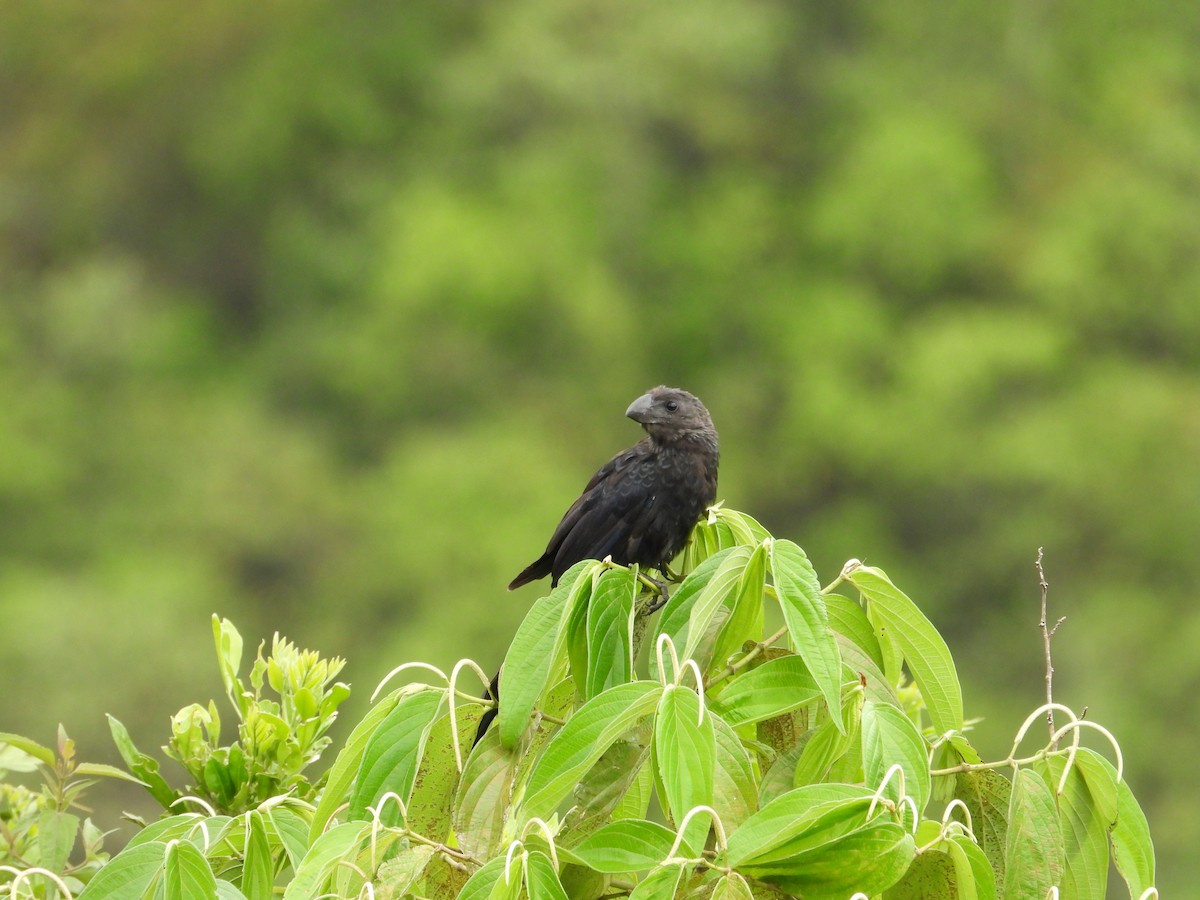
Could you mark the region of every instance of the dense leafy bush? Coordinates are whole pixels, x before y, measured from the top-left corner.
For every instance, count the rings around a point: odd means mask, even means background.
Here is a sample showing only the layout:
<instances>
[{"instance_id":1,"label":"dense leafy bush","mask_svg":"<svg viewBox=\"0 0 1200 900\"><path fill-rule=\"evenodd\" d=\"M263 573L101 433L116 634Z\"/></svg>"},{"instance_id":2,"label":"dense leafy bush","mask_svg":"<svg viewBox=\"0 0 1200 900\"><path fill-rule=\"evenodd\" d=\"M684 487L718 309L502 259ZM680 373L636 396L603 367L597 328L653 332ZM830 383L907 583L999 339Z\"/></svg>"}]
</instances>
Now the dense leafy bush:
<instances>
[{"instance_id":1,"label":"dense leafy bush","mask_svg":"<svg viewBox=\"0 0 1200 900\"><path fill-rule=\"evenodd\" d=\"M236 742L222 747L216 704L190 706L174 717L167 753L184 767L192 783L177 793L114 719L112 731L132 776L104 766L76 765L65 735L56 753L12 734L0 762L14 771L39 766L48 777L42 795L5 785L4 874L14 899L78 891L80 900L139 898L388 898L782 898L1101 898L1112 859L1134 898L1156 896L1153 851L1145 818L1123 779L1120 749L1108 731L1056 704L1036 709L1020 727L1008 758L984 762L970 744L955 664L941 635L881 570L853 561L824 589L800 547L770 535L750 517L717 507L696 530L682 561L683 576L653 621L663 588L640 572L604 561L581 562L531 608L507 652L498 718L473 748L472 738L486 703L458 685L462 674L487 675L467 659L446 674L424 663L402 664L375 693L403 675L432 674L432 683L406 683L378 696L324 776L310 781L304 770L319 756L347 687L333 681L341 667L276 637L268 655L261 646L247 684L240 679L241 640L230 622L213 619L222 677L239 722ZM97 828L71 813L91 776L136 777L163 806L167 817L147 825L106 865ZM1019 756L1029 731L1050 712L1046 746ZM1079 743L1085 729L1107 737L1117 764ZM78 834L83 858L71 861Z\"/></svg>"}]
</instances>

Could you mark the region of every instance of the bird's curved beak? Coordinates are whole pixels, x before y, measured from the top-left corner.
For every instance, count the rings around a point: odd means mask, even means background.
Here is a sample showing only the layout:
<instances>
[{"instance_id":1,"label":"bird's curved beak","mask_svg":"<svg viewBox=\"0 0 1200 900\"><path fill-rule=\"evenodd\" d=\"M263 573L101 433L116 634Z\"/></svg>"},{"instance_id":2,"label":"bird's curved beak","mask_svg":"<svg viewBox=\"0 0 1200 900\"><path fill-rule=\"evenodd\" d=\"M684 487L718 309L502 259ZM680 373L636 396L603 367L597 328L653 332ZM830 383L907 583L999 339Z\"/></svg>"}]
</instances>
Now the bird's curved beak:
<instances>
[{"instance_id":1,"label":"bird's curved beak","mask_svg":"<svg viewBox=\"0 0 1200 900\"><path fill-rule=\"evenodd\" d=\"M626 416L641 424L645 424L649 421L653 405L652 396L648 393L641 396L631 403L625 412Z\"/></svg>"}]
</instances>

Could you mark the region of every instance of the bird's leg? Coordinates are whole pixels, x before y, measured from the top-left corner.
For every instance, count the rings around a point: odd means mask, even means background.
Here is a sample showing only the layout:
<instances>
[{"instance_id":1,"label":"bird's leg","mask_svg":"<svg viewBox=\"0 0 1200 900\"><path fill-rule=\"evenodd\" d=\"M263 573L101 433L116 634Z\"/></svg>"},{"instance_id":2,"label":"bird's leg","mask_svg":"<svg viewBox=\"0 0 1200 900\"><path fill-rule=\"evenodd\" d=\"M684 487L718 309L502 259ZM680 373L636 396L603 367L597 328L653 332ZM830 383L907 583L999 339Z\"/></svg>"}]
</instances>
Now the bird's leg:
<instances>
[{"instance_id":1,"label":"bird's leg","mask_svg":"<svg viewBox=\"0 0 1200 900\"><path fill-rule=\"evenodd\" d=\"M669 598L667 582L650 577L639 571L638 576L639 581L648 588L659 594L659 597L653 601L646 607L645 614L648 615L660 609L665 605Z\"/></svg>"},{"instance_id":2,"label":"bird's leg","mask_svg":"<svg viewBox=\"0 0 1200 900\"><path fill-rule=\"evenodd\" d=\"M672 582L679 582L683 580L683 575L672 570L666 562L665 562L660 565L659 569L660 573L664 575L665 579Z\"/></svg>"}]
</instances>

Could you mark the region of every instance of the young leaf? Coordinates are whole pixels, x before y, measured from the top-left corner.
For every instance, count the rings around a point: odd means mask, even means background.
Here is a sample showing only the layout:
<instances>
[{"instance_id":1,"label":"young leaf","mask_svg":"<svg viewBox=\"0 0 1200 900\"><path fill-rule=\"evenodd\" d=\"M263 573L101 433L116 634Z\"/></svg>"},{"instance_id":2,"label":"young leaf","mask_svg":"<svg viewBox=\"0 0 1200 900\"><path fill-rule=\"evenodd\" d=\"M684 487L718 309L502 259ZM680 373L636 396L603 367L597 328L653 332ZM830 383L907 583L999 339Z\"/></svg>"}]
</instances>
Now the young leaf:
<instances>
[{"instance_id":1,"label":"young leaf","mask_svg":"<svg viewBox=\"0 0 1200 900\"><path fill-rule=\"evenodd\" d=\"M348 815L352 820L367 817L367 807L375 805L385 793L394 792L407 804L420 759L421 750L433 719L445 703L445 692L430 688L403 696L368 740L351 795Z\"/></svg>"},{"instance_id":2,"label":"young leaf","mask_svg":"<svg viewBox=\"0 0 1200 900\"><path fill-rule=\"evenodd\" d=\"M612 744L635 725L638 719L651 713L663 689L654 682L632 682L608 689L583 705L553 737L530 773L522 806L524 817L549 817L570 790Z\"/></svg>"},{"instance_id":3,"label":"young leaf","mask_svg":"<svg viewBox=\"0 0 1200 900\"><path fill-rule=\"evenodd\" d=\"M1053 791L1040 774L1023 767L1014 776L1008 819L1008 829L1005 862L1004 893L1005 900L1020 900L1031 897L1045 897L1051 887L1062 885L1065 866L1064 859L1065 854L1062 828Z\"/></svg>"},{"instance_id":4,"label":"young leaf","mask_svg":"<svg viewBox=\"0 0 1200 900\"><path fill-rule=\"evenodd\" d=\"M826 608L815 573L806 555L796 544L785 540L774 540L771 545L771 570L778 598L793 644L819 688L830 710L839 710L841 691L841 661L837 643L829 626ZM833 719L837 728L842 729L842 721L835 715Z\"/></svg>"},{"instance_id":5,"label":"young leaf","mask_svg":"<svg viewBox=\"0 0 1200 900\"><path fill-rule=\"evenodd\" d=\"M0 732L0 744L7 744L17 748L30 756L34 757L48 766L53 767L55 763L55 756L54 751L29 739L13 733Z\"/></svg>"},{"instance_id":6,"label":"young leaf","mask_svg":"<svg viewBox=\"0 0 1200 900\"><path fill-rule=\"evenodd\" d=\"M225 690L231 702L244 717L248 701L243 695L243 688L237 677L243 646L242 638L237 630L228 619L222 619L215 614L212 617L212 626L219 668Z\"/></svg>"},{"instance_id":7,"label":"young leaf","mask_svg":"<svg viewBox=\"0 0 1200 900\"><path fill-rule=\"evenodd\" d=\"M217 888L216 881L208 862L199 849L189 842L180 842L167 845L163 871L164 900L210 900L215 896Z\"/></svg>"},{"instance_id":8,"label":"young leaf","mask_svg":"<svg viewBox=\"0 0 1200 900\"><path fill-rule=\"evenodd\" d=\"M787 655L772 659L733 678L722 689L718 697L710 701L713 710L732 726L738 726L771 718L809 704L823 695L800 656Z\"/></svg>"},{"instance_id":9,"label":"young leaf","mask_svg":"<svg viewBox=\"0 0 1200 900\"><path fill-rule=\"evenodd\" d=\"M661 695L656 716L653 754L665 791L665 804L677 827L688 811L697 806L713 806L716 746L714 727L711 713L700 718L700 702L696 693L684 687L668 687ZM687 828L686 839L694 846L702 845L710 823L706 817L695 817Z\"/></svg>"},{"instance_id":10,"label":"young leaf","mask_svg":"<svg viewBox=\"0 0 1200 900\"><path fill-rule=\"evenodd\" d=\"M961 689L953 660L945 641L910 598L894 586L882 570L867 566L859 566L848 578L869 601L872 612L890 640L900 648L925 701L934 729L938 734L961 730L963 722Z\"/></svg>"},{"instance_id":11,"label":"young leaf","mask_svg":"<svg viewBox=\"0 0 1200 900\"><path fill-rule=\"evenodd\" d=\"M754 900L754 896L748 884L742 876L737 873L731 873L720 878L714 888L711 896L712 900Z\"/></svg>"},{"instance_id":12,"label":"young leaf","mask_svg":"<svg viewBox=\"0 0 1200 900\"><path fill-rule=\"evenodd\" d=\"M930 797L931 785L927 744L907 715L898 708L889 704L881 704L869 698L864 701L861 722L863 767L867 786L879 786L891 765L900 764L905 776L905 792L915 802L918 814L922 814ZM884 794L899 803L899 784L893 777Z\"/></svg>"},{"instance_id":13,"label":"young leaf","mask_svg":"<svg viewBox=\"0 0 1200 900\"><path fill-rule=\"evenodd\" d=\"M634 606L638 584L635 573L632 569L618 568L604 570L594 589L587 613L587 670L585 682L585 699L590 699L608 688L631 681L633 676L633 642Z\"/></svg>"}]
</instances>

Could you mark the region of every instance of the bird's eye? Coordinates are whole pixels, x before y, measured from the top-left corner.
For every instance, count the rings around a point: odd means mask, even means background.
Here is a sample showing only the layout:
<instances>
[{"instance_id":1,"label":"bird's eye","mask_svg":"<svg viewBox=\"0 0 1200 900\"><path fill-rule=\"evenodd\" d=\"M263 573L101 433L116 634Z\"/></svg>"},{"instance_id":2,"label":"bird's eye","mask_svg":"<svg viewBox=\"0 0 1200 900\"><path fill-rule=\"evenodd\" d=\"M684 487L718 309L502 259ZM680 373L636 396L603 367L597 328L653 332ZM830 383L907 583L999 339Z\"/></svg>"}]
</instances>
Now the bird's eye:
<instances>
[{"instance_id":1,"label":"bird's eye","mask_svg":"<svg viewBox=\"0 0 1200 900\"><path fill-rule=\"evenodd\" d=\"M679 406L678 402L671 400L666 402L666 407L669 412L675 412L678 410Z\"/></svg>"}]
</instances>

